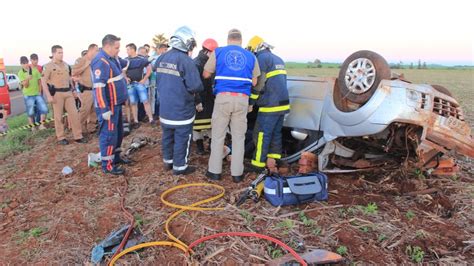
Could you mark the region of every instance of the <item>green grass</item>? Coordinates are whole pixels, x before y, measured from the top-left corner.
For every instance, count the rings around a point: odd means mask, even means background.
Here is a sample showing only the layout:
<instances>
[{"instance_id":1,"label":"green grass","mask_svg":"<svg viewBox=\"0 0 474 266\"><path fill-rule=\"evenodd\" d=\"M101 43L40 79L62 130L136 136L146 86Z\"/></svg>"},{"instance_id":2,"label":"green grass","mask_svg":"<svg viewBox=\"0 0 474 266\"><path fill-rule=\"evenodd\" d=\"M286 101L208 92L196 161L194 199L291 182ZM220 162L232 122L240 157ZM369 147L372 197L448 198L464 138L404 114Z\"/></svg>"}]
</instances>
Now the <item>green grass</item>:
<instances>
[{"instance_id":1,"label":"green grass","mask_svg":"<svg viewBox=\"0 0 474 266\"><path fill-rule=\"evenodd\" d=\"M348 254L348 250L346 246L339 246L336 251L339 255L343 256Z\"/></svg>"},{"instance_id":2,"label":"green grass","mask_svg":"<svg viewBox=\"0 0 474 266\"><path fill-rule=\"evenodd\" d=\"M21 68L21 66L17 65L19 66L6 66L6 73L13 74L17 74Z\"/></svg>"},{"instance_id":3,"label":"green grass","mask_svg":"<svg viewBox=\"0 0 474 266\"><path fill-rule=\"evenodd\" d=\"M35 144L40 142L54 133L54 129L49 129L32 132L31 129L27 129L8 133L6 136L0 137L0 159L3 159L9 156L23 152L31 149ZM28 124L28 120L26 114L16 116L7 118L7 124L9 125L9 129L15 129Z\"/></svg>"}]
</instances>

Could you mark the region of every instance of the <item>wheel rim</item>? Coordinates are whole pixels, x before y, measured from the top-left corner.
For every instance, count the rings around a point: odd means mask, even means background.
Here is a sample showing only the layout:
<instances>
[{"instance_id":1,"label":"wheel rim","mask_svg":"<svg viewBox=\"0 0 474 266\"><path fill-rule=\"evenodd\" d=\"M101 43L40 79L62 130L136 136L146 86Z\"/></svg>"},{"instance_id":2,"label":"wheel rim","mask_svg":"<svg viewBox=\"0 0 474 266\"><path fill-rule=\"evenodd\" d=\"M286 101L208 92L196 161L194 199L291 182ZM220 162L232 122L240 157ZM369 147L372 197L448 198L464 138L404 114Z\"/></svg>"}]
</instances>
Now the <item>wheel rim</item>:
<instances>
[{"instance_id":1,"label":"wheel rim","mask_svg":"<svg viewBox=\"0 0 474 266\"><path fill-rule=\"evenodd\" d=\"M375 82L376 74L376 70L374 65L370 59L364 58L358 58L351 62L348 66L345 76L345 83L350 92L356 94L361 94L367 92L372 86Z\"/></svg>"}]
</instances>

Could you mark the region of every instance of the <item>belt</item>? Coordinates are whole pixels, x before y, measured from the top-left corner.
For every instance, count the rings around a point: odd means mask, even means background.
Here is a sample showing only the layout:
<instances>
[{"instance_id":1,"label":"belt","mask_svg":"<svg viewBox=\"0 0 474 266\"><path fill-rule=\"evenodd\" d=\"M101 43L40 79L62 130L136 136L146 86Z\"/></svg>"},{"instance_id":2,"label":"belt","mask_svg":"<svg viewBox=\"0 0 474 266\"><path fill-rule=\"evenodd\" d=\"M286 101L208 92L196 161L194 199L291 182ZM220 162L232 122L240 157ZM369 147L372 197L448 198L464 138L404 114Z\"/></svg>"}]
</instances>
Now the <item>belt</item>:
<instances>
[{"instance_id":1,"label":"belt","mask_svg":"<svg viewBox=\"0 0 474 266\"><path fill-rule=\"evenodd\" d=\"M72 90L69 88L55 88L55 91L58 92L69 92Z\"/></svg>"},{"instance_id":2,"label":"belt","mask_svg":"<svg viewBox=\"0 0 474 266\"><path fill-rule=\"evenodd\" d=\"M248 95L244 93L228 92L222 92L218 94L224 95L235 96L248 97Z\"/></svg>"}]
</instances>

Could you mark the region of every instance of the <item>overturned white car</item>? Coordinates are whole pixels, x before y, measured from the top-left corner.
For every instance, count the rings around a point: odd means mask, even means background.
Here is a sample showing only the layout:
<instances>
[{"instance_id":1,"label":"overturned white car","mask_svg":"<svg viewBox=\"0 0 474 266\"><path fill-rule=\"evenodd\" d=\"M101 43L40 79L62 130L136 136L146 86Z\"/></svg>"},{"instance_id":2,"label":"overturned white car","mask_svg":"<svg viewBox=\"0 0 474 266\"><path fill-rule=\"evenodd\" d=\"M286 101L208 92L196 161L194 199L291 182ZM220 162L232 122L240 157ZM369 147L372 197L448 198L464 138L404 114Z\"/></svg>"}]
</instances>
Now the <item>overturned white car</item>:
<instances>
[{"instance_id":1,"label":"overturned white car","mask_svg":"<svg viewBox=\"0 0 474 266\"><path fill-rule=\"evenodd\" d=\"M299 159L303 151L318 153L318 169L327 172L343 172L378 167L397 160L416 159L420 168L437 159L442 155L456 152L474 158L474 143L471 133L471 128L465 120L459 104L446 89L438 85L414 84L392 75L389 66L383 57L371 51L358 51L347 58L341 67L338 78L288 77L288 87L290 98L291 110L284 121L284 146L285 160L291 163Z\"/></svg>"}]
</instances>

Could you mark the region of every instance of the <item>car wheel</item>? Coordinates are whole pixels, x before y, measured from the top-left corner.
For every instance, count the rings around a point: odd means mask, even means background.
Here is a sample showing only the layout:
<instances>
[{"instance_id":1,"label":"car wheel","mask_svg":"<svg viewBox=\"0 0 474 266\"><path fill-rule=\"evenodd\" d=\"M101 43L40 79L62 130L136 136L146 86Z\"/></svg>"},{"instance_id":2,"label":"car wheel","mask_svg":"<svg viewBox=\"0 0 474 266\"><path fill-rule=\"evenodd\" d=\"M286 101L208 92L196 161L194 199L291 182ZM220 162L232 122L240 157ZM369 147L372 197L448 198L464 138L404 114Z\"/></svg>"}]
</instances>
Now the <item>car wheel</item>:
<instances>
[{"instance_id":1,"label":"car wheel","mask_svg":"<svg viewBox=\"0 0 474 266\"><path fill-rule=\"evenodd\" d=\"M431 85L435 90L439 92L447 95L451 97L453 97L452 93L446 88L440 85Z\"/></svg>"},{"instance_id":2,"label":"car wheel","mask_svg":"<svg viewBox=\"0 0 474 266\"><path fill-rule=\"evenodd\" d=\"M382 56L374 52L365 50L361 50L350 55L343 63L340 70L338 78L338 84L343 97L354 103L363 104L367 102L372 96L383 79L390 79L391 73L389 65Z\"/></svg>"}]
</instances>

